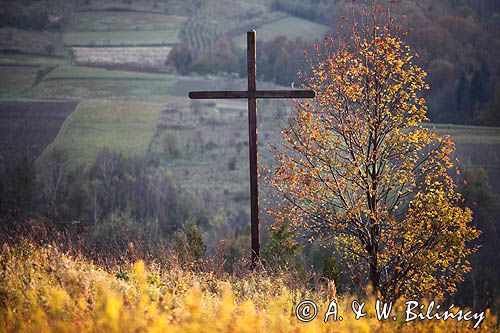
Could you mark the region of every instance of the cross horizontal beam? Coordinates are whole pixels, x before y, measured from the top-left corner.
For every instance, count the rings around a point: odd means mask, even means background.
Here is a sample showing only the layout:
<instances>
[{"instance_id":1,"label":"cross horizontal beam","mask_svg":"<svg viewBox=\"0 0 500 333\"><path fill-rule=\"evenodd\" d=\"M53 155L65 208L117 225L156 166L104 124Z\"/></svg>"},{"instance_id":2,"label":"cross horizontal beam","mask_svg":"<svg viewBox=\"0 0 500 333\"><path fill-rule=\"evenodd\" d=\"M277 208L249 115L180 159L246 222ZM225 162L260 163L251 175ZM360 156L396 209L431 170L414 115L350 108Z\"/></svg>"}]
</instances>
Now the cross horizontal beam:
<instances>
[{"instance_id":1,"label":"cross horizontal beam","mask_svg":"<svg viewBox=\"0 0 500 333\"><path fill-rule=\"evenodd\" d=\"M315 98L315 91L311 90L256 90L254 91L195 91L189 93L189 99L237 99L260 98Z\"/></svg>"}]
</instances>

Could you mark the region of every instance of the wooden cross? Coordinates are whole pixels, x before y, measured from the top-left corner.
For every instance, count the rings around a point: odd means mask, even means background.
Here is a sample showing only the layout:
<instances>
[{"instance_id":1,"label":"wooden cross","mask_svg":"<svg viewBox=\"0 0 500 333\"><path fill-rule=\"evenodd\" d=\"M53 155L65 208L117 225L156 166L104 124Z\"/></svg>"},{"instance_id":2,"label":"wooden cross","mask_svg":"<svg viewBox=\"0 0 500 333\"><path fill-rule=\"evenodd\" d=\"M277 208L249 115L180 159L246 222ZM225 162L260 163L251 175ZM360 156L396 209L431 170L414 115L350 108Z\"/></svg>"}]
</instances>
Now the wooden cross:
<instances>
[{"instance_id":1,"label":"wooden cross","mask_svg":"<svg viewBox=\"0 0 500 333\"><path fill-rule=\"evenodd\" d=\"M251 218L251 238L252 260L252 267L255 268L260 258L260 239L259 216L258 183L257 122L257 98L315 98L315 91L309 90L256 90L256 32L254 30L247 32L247 64L248 90L244 91L197 91L189 92L189 99L248 99L249 139L250 177Z\"/></svg>"}]
</instances>

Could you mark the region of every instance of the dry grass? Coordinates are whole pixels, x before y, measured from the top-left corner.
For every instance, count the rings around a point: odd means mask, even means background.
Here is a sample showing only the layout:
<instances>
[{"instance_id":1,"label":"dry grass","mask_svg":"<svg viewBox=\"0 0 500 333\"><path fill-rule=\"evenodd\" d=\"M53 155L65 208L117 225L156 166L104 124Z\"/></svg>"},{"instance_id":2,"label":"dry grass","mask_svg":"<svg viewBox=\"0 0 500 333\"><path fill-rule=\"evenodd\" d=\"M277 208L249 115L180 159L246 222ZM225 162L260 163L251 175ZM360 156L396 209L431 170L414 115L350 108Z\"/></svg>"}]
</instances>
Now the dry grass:
<instances>
[{"instance_id":1,"label":"dry grass","mask_svg":"<svg viewBox=\"0 0 500 333\"><path fill-rule=\"evenodd\" d=\"M373 313L359 320L354 320L349 306L351 298L338 299L332 289L324 288L313 291L291 284L282 276L269 277L262 273L250 273L241 277L215 274L210 272L195 272L181 269L173 259L169 267L151 263L146 265L141 260L120 270L104 269L92 264L80 256L70 256L51 246L41 247L26 243L14 246L4 244L0 256L0 332L244 332L473 332L498 332L495 322L496 318L488 312L479 330L473 330L471 322L441 321L422 321L415 324L403 324L403 316L396 321L378 322ZM312 299L317 303L321 313L325 311L332 298L337 298L340 315L344 317L343 321L323 323L322 315L308 323L299 322L294 316L294 307L302 299ZM366 309L373 308L374 299L366 299ZM401 300L395 306L401 311Z\"/></svg>"}]
</instances>

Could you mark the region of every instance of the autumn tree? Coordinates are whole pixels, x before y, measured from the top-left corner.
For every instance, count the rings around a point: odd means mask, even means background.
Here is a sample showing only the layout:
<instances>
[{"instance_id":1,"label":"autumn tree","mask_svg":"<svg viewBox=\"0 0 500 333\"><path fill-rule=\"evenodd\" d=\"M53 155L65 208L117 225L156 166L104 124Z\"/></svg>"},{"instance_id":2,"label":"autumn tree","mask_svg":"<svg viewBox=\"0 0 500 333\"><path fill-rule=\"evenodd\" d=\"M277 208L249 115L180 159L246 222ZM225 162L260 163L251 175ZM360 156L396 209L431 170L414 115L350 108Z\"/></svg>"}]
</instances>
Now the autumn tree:
<instances>
[{"instance_id":1,"label":"autumn tree","mask_svg":"<svg viewBox=\"0 0 500 333\"><path fill-rule=\"evenodd\" d=\"M335 38L325 38L324 47L315 46L316 53L307 57L309 72L300 74L303 80L303 87L317 91L317 99L297 101L287 127L283 132L284 146L276 152L277 164L269 176L270 184L286 199L269 211L279 223L291 223L311 240L318 239L329 240L343 256L345 262L362 276L364 285L370 283L375 291L389 299L401 296L440 296L455 291L457 285L471 268L466 257L474 251L468 244L479 235L476 229L468 224L472 221L471 210L461 207L462 200L452 179L454 143L447 137L438 137L426 123L426 101L419 96L428 86L425 81L426 72L413 63L414 56L405 42L406 34L385 9L376 5L364 10L359 19L346 19L346 28L341 28Z\"/></svg>"}]
</instances>

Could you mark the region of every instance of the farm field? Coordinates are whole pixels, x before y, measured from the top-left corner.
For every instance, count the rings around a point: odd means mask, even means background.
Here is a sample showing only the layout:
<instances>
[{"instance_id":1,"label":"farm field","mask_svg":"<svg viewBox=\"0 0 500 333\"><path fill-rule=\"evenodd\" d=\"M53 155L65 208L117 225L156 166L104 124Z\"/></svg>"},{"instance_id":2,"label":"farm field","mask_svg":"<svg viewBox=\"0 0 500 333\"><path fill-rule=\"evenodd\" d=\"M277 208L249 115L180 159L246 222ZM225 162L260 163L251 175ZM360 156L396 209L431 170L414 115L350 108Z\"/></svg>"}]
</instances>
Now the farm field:
<instances>
[{"instance_id":1,"label":"farm field","mask_svg":"<svg viewBox=\"0 0 500 333\"><path fill-rule=\"evenodd\" d=\"M156 69L160 71L164 71L169 68L164 64L172 48L169 46L151 46L147 47L72 47L74 59L74 63L78 65L88 65L110 67L130 67L140 69L148 68Z\"/></svg>"},{"instance_id":2,"label":"farm field","mask_svg":"<svg viewBox=\"0 0 500 333\"><path fill-rule=\"evenodd\" d=\"M138 12L124 11L85 11L77 13L69 28L72 31L97 31L138 30L154 31L157 30L178 30L181 25L186 21L186 17L180 16L159 14L159 13Z\"/></svg>"},{"instance_id":3,"label":"farm field","mask_svg":"<svg viewBox=\"0 0 500 333\"><path fill-rule=\"evenodd\" d=\"M118 98L151 97L156 96L163 97L169 94L175 83L176 78L172 75L110 70L87 67L66 66L57 68L46 76L42 82L21 96L27 98L70 98L77 99L100 98Z\"/></svg>"},{"instance_id":4,"label":"farm field","mask_svg":"<svg viewBox=\"0 0 500 333\"><path fill-rule=\"evenodd\" d=\"M261 26L257 28L258 33L257 36L258 40L265 42L270 41L279 36L285 36L290 39L300 38L307 41L311 41L320 38L330 29L324 25L315 23L301 18L289 16ZM246 34L242 34L233 38L234 43L241 48L246 48Z\"/></svg>"},{"instance_id":5,"label":"farm field","mask_svg":"<svg viewBox=\"0 0 500 333\"><path fill-rule=\"evenodd\" d=\"M161 45L171 45L179 42L178 31L167 30L159 31L138 31L133 30L129 31L119 31L97 32L68 32L63 35L63 41L65 45L70 46L141 46L152 45L156 46Z\"/></svg>"},{"instance_id":6,"label":"farm field","mask_svg":"<svg viewBox=\"0 0 500 333\"><path fill-rule=\"evenodd\" d=\"M13 168L21 158L26 157L33 158L38 156L53 140L57 135L62 124L66 118L75 108L78 103L69 101L2 101L0 104L0 155L2 155L7 163L7 168Z\"/></svg>"},{"instance_id":7,"label":"farm field","mask_svg":"<svg viewBox=\"0 0 500 333\"><path fill-rule=\"evenodd\" d=\"M82 3L79 8L81 12L92 11L90 12L103 11L113 11L136 12L165 14L166 13L178 15L186 15L190 13L189 9L190 2L183 0L172 0L167 2L145 1L140 0L136 1L108 0L103 0L99 1L91 1Z\"/></svg>"},{"instance_id":8,"label":"farm field","mask_svg":"<svg viewBox=\"0 0 500 333\"><path fill-rule=\"evenodd\" d=\"M63 57L67 55L66 51L62 45L61 34L52 32L23 30L15 28L5 27L0 27L0 51L6 51L20 53L39 55Z\"/></svg>"},{"instance_id":9,"label":"farm field","mask_svg":"<svg viewBox=\"0 0 500 333\"><path fill-rule=\"evenodd\" d=\"M50 66L55 66L69 63L67 59L63 57L53 57L36 55L24 54L15 54L0 53L0 66L29 66L33 67Z\"/></svg>"},{"instance_id":10,"label":"farm field","mask_svg":"<svg viewBox=\"0 0 500 333\"><path fill-rule=\"evenodd\" d=\"M179 33L187 18L180 16L166 15L151 13L135 12L113 11L90 11L86 12L78 12L70 25L63 35L63 44L70 46L120 46L171 45L179 42Z\"/></svg>"},{"instance_id":11,"label":"farm field","mask_svg":"<svg viewBox=\"0 0 500 333\"><path fill-rule=\"evenodd\" d=\"M56 57L52 57L23 54L16 54L0 53L0 76L2 79L0 82L0 98L9 98L21 93L31 88L43 78L44 74L48 72L55 67L67 63L66 58Z\"/></svg>"},{"instance_id":12,"label":"farm field","mask_svg":"<svg viewBox=\"0 0 500 333\"><path fill-rule=\"evenodd\" d=\"M91 163L95 155L104 148L122 153L126 156L145 156L150 142L153 136L162 104L153 102L135 101L85 100L80 103L74 113L66 119L57 137L44 152L41 157L42 161L47 153L54 149L61 149L66 151L69 155L71 166L77 166L83 163Z\"/></svg>"},{"instance_id":13,"label":"farm field","mask_svg":"<svg viewBox=\"0 0 500 333\"><path fill-rule=\"evenodd\" d=\"M120 80L143 80L164 81L169 75L128 71L112 70L101 68L77 66L63 66L55 69L49 73L44 77L44 81L51 80L80 79L100 79L107 80L105 79Z\"/></svg>"}]
</instances>

